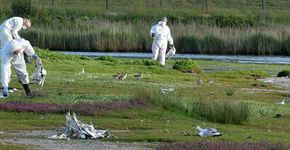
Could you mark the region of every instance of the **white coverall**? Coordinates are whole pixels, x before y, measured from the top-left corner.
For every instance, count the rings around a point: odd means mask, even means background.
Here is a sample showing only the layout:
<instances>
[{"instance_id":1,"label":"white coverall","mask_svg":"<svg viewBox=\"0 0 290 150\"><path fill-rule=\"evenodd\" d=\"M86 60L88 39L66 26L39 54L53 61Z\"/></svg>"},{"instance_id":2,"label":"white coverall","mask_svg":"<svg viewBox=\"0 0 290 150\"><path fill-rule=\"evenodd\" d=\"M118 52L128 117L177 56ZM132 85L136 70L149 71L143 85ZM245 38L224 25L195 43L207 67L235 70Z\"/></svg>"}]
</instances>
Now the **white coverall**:
<instances>
[{"instance_id":1,"label":"white coverall","mask_svg":"<svg viewBox=\"0 0 290 150\"><path fill-rule=\"evenodd\" d=\"M26 40L21 38L18 38L6 43L2 49L1 64L1 75L2 87L7 88L10 81L11 71L11 63L12 63L16 72L18 80L19 81L23 84L28 84L29 80L28 73L26 69L26 65L23 52L25 51L25 53L29 56L35 55L35 52L29 41ZM13 54L17 49L21 49L21 52L17 54Z\"/></svg>"},{"instance_id":2,"label":"white coverall","mask_svg":"<svg viewBox=\"0 0 290 150\"><path fill-rule=\"evenodd\" d=\"M23 18L19 17L13 17L5 21L1 24L0 29L0 39L1 43L0 48L2 48L4 46L5 42L10 41L14 39L20 38L19 34L18 36L18 31L22 29L23 27Z\"/></svg>"},{"instance_id":3,"label":"white coverall","mask_svg":"<svg viewBox=\"0 0 290 150\"><path fill-rule=\"evenodd\" d=\"M162 21L161 21L157 24L151 27L150 33L151 35L153 34L152 52L153 54L152 59L156 61L159 60L159 61L161 65L165 65L165 56L167 48L168 41L170 45L173 45L173 39L171 35L169 27Z\"/></svg>"}]
</instances>

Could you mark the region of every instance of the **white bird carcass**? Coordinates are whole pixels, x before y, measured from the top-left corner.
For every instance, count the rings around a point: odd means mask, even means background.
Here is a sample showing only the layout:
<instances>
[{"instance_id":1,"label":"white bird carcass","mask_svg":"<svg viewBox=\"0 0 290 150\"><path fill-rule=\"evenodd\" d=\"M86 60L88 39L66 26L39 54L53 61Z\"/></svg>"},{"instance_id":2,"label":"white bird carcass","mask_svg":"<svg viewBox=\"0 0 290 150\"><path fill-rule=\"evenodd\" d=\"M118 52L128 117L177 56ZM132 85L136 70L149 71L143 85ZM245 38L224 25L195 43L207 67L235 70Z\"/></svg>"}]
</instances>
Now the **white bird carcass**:
<instances>
[{"instance_id":1,"label":"white bird carcass","mask_svg":"<svg viewBox=\"0 0 290 150\"><path fill-rule=\"evenodd\" d=\"M66 115L66 126L60 131L62 132L56 135L53 135L47 138L54 139L68 139L72 138L83 139L91 138L92 139L102 138L109 137L111 136L116 137L116 136L110 134L105 130L96 130L91 122L91 125L83 123L77 119L77 117L75 113L74 112L72 116L69 111Z\"/></svg>"},{"instance_id":2,"label":"white bird carcass","mask_svg":"<svg viewBox=\"0 0 290 150\"><path fill-rule=\"evenodd\" d=\"M198 126L195 126L195 128L199 131L198 135L203 137L212 136L220 136L223 135L214 128L204 128L204 129Z\"/></svg>"}]
</instances>

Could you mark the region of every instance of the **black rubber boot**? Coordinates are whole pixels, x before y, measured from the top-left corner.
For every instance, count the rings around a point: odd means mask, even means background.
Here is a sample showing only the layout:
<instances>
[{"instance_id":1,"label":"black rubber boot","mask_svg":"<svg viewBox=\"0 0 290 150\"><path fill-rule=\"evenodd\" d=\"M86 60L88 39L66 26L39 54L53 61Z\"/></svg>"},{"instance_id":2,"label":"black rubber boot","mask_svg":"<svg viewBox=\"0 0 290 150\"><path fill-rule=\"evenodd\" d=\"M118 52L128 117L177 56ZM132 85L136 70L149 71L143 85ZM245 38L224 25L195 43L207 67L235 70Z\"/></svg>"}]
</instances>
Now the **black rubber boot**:
<instances>
[{"instance_id":1,"label":"black rubber boot","mask_svg":"<svg viewBox=\"0 0 290 150\"><path fill-rule=\"evenodd\" d=\"M23 87L25 91L26 95L27 96L31 96L31 92L28 84L22 84Z\"/></svg>"}]
</instances>

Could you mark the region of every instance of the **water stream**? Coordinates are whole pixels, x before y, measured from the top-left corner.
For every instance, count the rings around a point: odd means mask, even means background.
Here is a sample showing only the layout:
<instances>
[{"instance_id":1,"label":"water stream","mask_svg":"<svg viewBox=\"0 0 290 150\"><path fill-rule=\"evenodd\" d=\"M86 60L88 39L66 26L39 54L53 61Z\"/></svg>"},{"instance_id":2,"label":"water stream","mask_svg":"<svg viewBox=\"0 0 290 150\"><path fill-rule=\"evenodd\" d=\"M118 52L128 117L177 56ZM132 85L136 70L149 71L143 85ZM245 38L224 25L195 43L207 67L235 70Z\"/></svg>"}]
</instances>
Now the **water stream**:
<instances>
[{"instance_id":1,"label":"water stream","mask_svg":"<svg viewBox=\"0 0 290 150\"><path fill-rule=\"evenodd\" d=\"M205 60L209 60L228 61L241 63L245 63L266 64L290 64L290 57L288 56L256 56L236 55L212 55L192 54L177 54L173 57L175 58L179 58L179 59L183 58L187 58ZM152 53L130 53L110 52L76 52L60 51L61 53L68 54L72 54L77 55L94 57L105 56L119 57L128 58L151 58Z\"/></svg>"}]
</instances>

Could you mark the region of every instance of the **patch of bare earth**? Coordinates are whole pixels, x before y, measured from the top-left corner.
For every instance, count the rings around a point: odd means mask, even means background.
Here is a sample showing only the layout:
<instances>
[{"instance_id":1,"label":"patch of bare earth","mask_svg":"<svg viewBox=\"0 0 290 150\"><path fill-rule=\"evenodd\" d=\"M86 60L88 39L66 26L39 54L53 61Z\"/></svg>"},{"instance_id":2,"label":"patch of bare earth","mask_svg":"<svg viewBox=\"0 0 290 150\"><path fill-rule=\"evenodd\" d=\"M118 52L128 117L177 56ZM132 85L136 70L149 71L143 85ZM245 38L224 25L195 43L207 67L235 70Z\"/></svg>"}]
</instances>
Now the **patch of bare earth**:
<instances>
[{"instance_id":1,"label":"patch of bare earth","mask_svg":"<svg viewBox=\"0 0 290 150\"><path fill-rule=\"evenodd\" d=\"M267 83L274 84L276 87L281 88L286 90L271 89L267 89L253 88L241 88L240 90L241 92L252 93L277 93L275 92L282 93L289 93L290 89L290 79L288 78L271 77L268 78L260 79L259 80L259 81Z\"/></svg>"},{"instance_id":2,"label":"patch of bare earth","mask_svg":"<svg viewBox=\"0 0 290 150\"><path fill-rule=\"evenodd\" d=\"M104 141L92 139L88 139L82 140L78 139L62 140L51 140L46 138L54 133L55 135L55 131L45 130L41 131L39 130L35 130L29 131L23 130L25 131L19 131L3 132L1 136L0 141L1 143L6 142L12 143L15 144L21 144L35 146L40 149L65 150L81 150L79 149L88 150L94 150L98 149L111 150L149 150L154 149L155 146L156 148L157 143L142 142L120 142ZM122 132L131 132L126 130L124 131L114 131L111 133Z\"/></svg>"}]
</instances>

